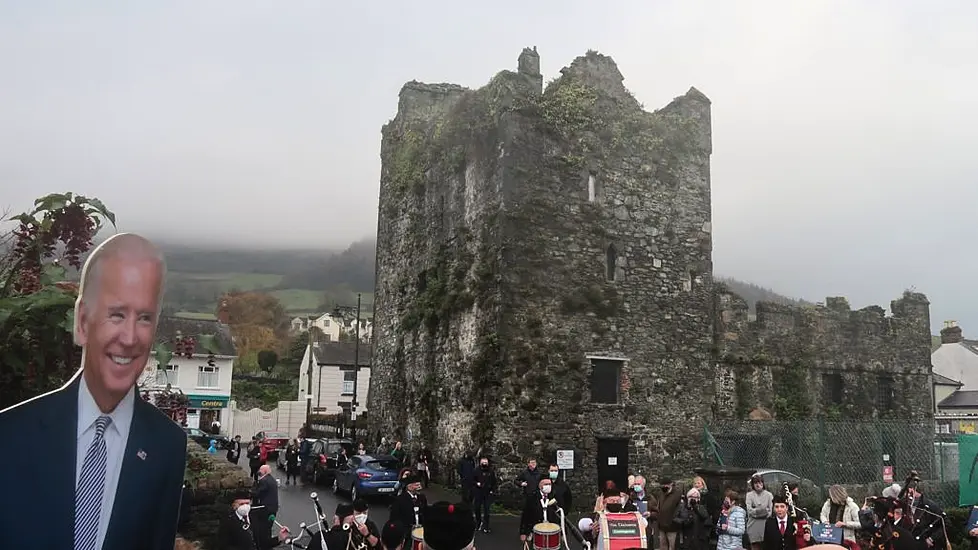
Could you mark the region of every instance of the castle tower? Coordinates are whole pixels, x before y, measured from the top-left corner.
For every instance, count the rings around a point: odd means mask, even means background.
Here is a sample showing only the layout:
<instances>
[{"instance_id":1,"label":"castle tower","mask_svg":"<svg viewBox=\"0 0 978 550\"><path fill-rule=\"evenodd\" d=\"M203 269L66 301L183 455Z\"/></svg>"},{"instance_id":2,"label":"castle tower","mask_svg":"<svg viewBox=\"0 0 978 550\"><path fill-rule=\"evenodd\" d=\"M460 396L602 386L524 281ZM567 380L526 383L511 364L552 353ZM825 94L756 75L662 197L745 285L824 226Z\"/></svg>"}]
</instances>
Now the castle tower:
<instances>
[{"instance_id":1,"label":"castle tower","mask_svg":"<svg viewBox=\"0 0 978 550\"><path fill-rule=\"evenodd\" d=\"M630 471L679 476L699 463L701 428L712 409L712 386L698 381L712 379L713 325L710 175L711 136L710 101L694 88L654 114L644 111L623 85L623 77L612 59L592 51L574 60L542 94L525 85L527 77L542 79L536 50L524 49L516 72L502 71L483 89L462 91L425 118L400 112L383 130L375 321L376 335L369 408L374 429L387 436L419 439L444 450L445 459L480 447L498 459L502 475L515 474L527 456L553 463L557 450L575 450L574 490L590 493L601 480L623 482ZM411 94L437 85L410 84Z\"/></svg>"}]
</instances>

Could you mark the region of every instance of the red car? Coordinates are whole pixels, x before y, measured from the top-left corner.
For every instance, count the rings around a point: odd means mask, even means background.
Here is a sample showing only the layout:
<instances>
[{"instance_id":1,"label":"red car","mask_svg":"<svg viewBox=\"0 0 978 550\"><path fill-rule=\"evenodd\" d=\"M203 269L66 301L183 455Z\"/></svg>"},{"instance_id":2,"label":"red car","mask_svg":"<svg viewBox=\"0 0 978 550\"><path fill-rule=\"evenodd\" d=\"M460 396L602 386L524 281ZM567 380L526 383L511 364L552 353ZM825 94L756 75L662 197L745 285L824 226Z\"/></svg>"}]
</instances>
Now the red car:
<instances>
[{"instance_id":1,"label":"red car","mask_svg":"<svg viewBox=\"0 0 978 550\"><path fill-rule=\"evenodd\" d=\"M260 445L260 456L263 462L276 460L280 452L286 448L290 439L288 435L282 432L272 431L262 431L255 435Z\"/></svg>"}]
</instances>

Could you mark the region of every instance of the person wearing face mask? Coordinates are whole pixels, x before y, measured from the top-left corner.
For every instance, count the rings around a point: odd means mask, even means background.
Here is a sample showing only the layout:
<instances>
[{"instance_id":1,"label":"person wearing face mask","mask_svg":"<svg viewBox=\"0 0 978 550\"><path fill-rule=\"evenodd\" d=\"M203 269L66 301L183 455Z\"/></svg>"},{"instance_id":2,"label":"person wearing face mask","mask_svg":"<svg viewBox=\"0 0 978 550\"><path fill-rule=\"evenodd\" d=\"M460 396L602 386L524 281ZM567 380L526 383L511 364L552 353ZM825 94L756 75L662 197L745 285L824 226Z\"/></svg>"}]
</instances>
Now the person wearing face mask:
<instances>
[{"instance_id":1,"label":"person wearing face mask","mask_svg":"<svg viewBox=\"0 0 978 550\"><path fill-rule=\"evenodd\" d=\"M572 495L570 487L564 480L560 478L560 471L556 464L549 465L548 477L552 484L552 498L557 501L557 505L565 511L565 513L570 513L572 509Z\"/></svg>"},{"instance_id":2,"label":"person wearing face mask","mask_svg":"<svg viewBox=\"0 0 978 550\"><path fill-rule=\"evenodd\" d=\"M277 537L259 536L253 531L249 518L251 507L249 490L239 490L232 495L231 506L231 511L220 518L218 537L218 550L256 550L275 547L289 538L289 530L283 526Z\"/></svg>"},{"instance_id":3,"label":"person wearing face mask","mask_svg":"<svg viewBox=\"0 0 978 550\"><path fill-rule=\"evenodd\" d=\"M646 484L646 480L643 476L639 475L632 478L632 485L629 490L629 497L628 502L634 505L636 509L648 523L647 536L650 540L655 534L653 524L657 521L658 515L658 502L656 498L645 490Z\"/></svg>"},{"instance_id":4,"label":"person wearing face mask","mask_svg":"<svg viewBox=\"0 0 978 550\"><path fill-rule=\"evenodd\" d=\"M558 524L560 520L557 510L557 500L552 496L553 490L553 483L549 477L544 477L538 481L538 490L533 497L527 500L522 510L520 525L520 539L525 542L532 537L533 527L540 523L551 523Z\"/></svg>"},{"instance_id":5,"label":"person wearing face mask","mask_svg":"<svg viewBox=\"0 0 978 550\"><path fill-rule=\"evenodd\" d=\"M368 516L369 508L367 503L364 499L358 498L353 502L354 512L354 520L352 527L356 529L363 538L366 543L369 550L380 550L380 532L377 526Z\"/></svg>"},{"instance_id":6,"label":"person wearing face mask","mask_svg":"<svg viewBox=\"0 0 978 550\"><path fill-rule=\"evenodd\" d=\"M487 457L481 457L479 463L479 467L475 473L474 479L473 496L475 508L475 522L477 526L477 530L481 530L485 533L490 533L490 510L493 499L497 489L497 479L496 474Z\"/></svg>"},{"instance_id":7,"label":"person wearing face mask","mask_svg":"<svg viewBox=\"0 0 978 550\"><path fill-rule=\"evenodd\" d=\"M718 540L716 550L741 550L743 546L743 539L746 532L747 513L739 504L740 494L733 490L728 490L722 502L720 515L717 524Z\"/></svg>"},{"instance_id":8,"label":"person wearing face mask","mask_svg":"<svg viewBox=\"0 0 978 550\"><path fill-rule=\"evenodd\" d=\"M581 528L588 540L593 543L592 548L600 549L604 547L603 534L601 530L601 516L606 513L611 513L615 514L619 513L638 512L634 502L629 501L625 502L621 492L613 487L605 489L602 494L602 501L600 507L601 511L594 514L587 523L590 530L588 533L586 528ZM642 517L640 528L648 530L648 523L646 519ZM584 525L583 521L579 526Z\"/></svg>"},{"instance_id":9,"label":"person wearing face mask","mask_svg":"<svg viewBox=\"0 0 978 550\"><path fill-rule=\"evenodd\" d=\"M694 487L687 492L685 504L687 510L681 528L681 536L680 549L685 550L708 550L713 523L707 508L701 501L701 493Z\"/></svg>"}]
</instances>

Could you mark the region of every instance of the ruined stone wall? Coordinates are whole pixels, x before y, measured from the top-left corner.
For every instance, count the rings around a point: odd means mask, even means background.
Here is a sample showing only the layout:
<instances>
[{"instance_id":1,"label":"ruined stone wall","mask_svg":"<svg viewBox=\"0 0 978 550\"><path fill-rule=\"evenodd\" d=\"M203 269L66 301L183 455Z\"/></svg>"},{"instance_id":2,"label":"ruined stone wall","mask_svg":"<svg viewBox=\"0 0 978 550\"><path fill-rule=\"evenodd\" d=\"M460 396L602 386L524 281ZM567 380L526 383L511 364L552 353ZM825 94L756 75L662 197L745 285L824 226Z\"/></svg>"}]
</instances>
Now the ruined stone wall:
<instances>
[{"instance_id":1,"label":"ruined stone wall","mask_svg":"<svg viewBox=\"0 0 978 550\"><path fill-rule=\"evenodd\" d=\"M713 402L713 361L710 178L711 128L709 99L694 89L655 113L646 113L622 85L623 78L611 58L592 52L577 59L543 93L536 51L524 50L516 73L504 71L479 90L411 83L403 89L397 117L384 128L377 273L375 361L370 393L370 419L382 433L423 439L439 452L436 461L447 471L464 449L482 446L494 458L504 479L514 477L529 455L551 463L557 449L575 449L577 462L569 480L578 494L591 494L597 486L597 438L620 437L629 439L628 471L681 476L699 463L700 434ZM590 394L591 356L625 358L618 404L592 404Z\"/></svg>"},{"instance_id":2,"label":"ruined stone wall","mask_svg":"<svg viewBox=\"0 0 978 550\"><path fill-rule=\"evenodd\" d=\"M824 305L805 307L759 302L756 321L748 321L746 302L719 285L717 292L717 349L720 366L719 380L723 389L717 392L717 410L720 417L743 417L754 407L763 407L777 414L778 404L773 400L791 390L779 386L780 378L798 368L804 370L801 382L806 390L808 409L798 416L824 414L837 419L929 419L932 415L929 302L923 294L907 292L900 298L891 302L891 317L878 305L852 311L844 298L827 298ZM842 376L842 402L837 405L828 402L822 374L837 374ZM884 411L878 390L880 376L893 379L893 408Z\"/></svg>"},{"instance_id":3,"label":"ruined stone wall","mask_svg":"<svg viewBox=\"0 0 978 550\"><path fill-rule=\"evenodd\" d=\"M844 298L827 298L824 305L806 307L758 303L756 321L748 320L747 303L721 285L717 286L717 359L715 419L711 430L730 462L750 462L749 466L780 468L827 482L854 483L877 479L884 453L898 469L917 468L925 477L933 468L933 399L931 382L929 302L923 294L908 292L891 303L891 317L878 305L852 311ZM776 422L739 422L757 407L772 412ZM833 396L829 388L832 376L841 379L841 389Z\"/></svg>"}]
</instances>

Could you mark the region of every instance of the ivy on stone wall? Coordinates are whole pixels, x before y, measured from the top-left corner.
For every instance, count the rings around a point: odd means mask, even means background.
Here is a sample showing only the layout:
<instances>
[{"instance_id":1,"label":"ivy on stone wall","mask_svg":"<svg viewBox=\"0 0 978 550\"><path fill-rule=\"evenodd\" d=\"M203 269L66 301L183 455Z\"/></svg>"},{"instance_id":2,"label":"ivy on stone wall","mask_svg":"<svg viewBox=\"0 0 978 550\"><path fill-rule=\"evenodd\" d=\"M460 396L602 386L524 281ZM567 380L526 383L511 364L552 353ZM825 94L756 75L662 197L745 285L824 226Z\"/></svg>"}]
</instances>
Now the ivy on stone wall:
<instances>
[{"instance_id":1,"label":"ivy on stone wall","mask_svg":"<svg viewBox=\"0 0 978 550\"><path fill-rule=\"evenodd\" d=\"M406 331L414 331L423 324L431 334L437 333L438 328L445 325L452 314L470 308L475 302L475 298L466 285L466 276L472 265L474 255L468 251L463 237L463 243L455 245L453 255L448 245L440 246L432 266L420 274L416 286L416 295L401 320L401 326Z\"/></svg>"},{"instance_id":2,"label":"ivy on stone wall","mask_svg":"<svg viewBox=\"0 0 978 550\"><path fill-rule=\"evenodd\" d=\"M784 367L779 373L775 373L773 386L774 394L774 412L778 420L800 420L810 417L813 409L811 397L811 391L808 381L808 375L809 367L804 363L796 361Z\"/></svg>"},{"instance_id":3,"label":"ivy on stone wall","mask_svg":"<svg viewBox=\"0 0 978 550\"><path fill-rule=\"evenodd\" d=\"M601 319L617 316L620 301L616 288L612 285L592 285L564 298L561 303L561 312L568 315L583 313L592 313Z\"/></svg>"}]
</instances>

